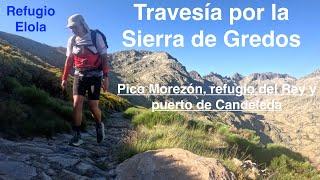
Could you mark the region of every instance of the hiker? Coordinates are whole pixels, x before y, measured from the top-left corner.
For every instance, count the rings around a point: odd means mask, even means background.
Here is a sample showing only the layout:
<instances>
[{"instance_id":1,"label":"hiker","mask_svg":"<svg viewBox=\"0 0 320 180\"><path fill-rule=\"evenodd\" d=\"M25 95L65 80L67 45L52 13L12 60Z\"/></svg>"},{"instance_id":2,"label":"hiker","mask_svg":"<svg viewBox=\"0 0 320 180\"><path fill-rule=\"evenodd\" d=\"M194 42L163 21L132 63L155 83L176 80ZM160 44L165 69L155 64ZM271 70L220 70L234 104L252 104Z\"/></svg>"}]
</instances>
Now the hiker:
<instances>
[{"instance_id":1,"label":"hiker","mask_svg":"<svg viewBox=\"0 0 320 180\"><path fill-rule=\"evenodd\" d=\"M61 85L62 89L65 90L67 85L67 81L68 75L73 66L75 67L73 86L73 122L72 127L74 134L69 145L78 146L84 142L81 138L80 129L82 118L82 113L84 98L87 91L88 97L89 108L96 122L96 137L98 143L102 142L105 136L104 125L101 119L101 111L99 107L99 100L101 85L104 92L106 92L109 84L108 77L108 72L109 70L107 60L107 50L108 46L104 36L99 30L90 30L82 15L78 14L74 14L68 18L68 22L67 27L71 29L74 35L69 38L67 46L66 56L67 56L64 68Z\"/></svg>"}]
</instances>

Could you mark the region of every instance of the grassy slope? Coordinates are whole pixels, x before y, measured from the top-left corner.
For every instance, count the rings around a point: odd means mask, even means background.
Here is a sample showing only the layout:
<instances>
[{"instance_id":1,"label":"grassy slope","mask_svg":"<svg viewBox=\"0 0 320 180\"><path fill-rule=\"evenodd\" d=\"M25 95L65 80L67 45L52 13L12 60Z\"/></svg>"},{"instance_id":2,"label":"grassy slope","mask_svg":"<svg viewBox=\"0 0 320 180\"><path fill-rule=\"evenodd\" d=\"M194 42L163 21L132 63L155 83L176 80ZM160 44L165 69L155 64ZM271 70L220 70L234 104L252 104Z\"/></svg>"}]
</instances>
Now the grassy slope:
<instances>
[{"instance_id":1,"label":"grassy slope","mask_svg":"<svg viewBox=\"0 0 320 180\"><path fill-rule=\"evenodd\" d=\"M261 144L258 136L252 131L243 129L237 130L217 121L189 120L184 116L180 114L171 112L152 112L147 109L136 108L132 107L125 111L125 116L132 119L133 124L137 130L137 134L134 140L125 144L119 154L120 161L126 159L134 154L154 149L177 147L185 149L202 156L219 158L228 167L237 174L238 178L244 177L242 172L235 166L231 159L235 157L242 160L249 159L259 164L260 168L268 167L271 179L316 179L320 178L319 174L307 161L303 156L284 147L274 144L265 145Z\"/></svg>"}]
</instances>

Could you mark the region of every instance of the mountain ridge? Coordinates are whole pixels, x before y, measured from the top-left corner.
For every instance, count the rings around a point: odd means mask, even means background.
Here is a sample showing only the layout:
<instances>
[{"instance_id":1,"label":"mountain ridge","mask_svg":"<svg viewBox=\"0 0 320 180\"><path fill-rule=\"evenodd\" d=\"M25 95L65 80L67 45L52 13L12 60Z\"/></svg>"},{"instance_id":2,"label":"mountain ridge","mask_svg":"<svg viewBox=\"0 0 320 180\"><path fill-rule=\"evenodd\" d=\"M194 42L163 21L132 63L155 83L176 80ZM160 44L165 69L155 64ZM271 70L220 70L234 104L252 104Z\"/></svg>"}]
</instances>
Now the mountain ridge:
<instances>
[{"instance_id":1,"label":"mountain ridge","mask_svg":"<svg viewBox=\"0 0 320 180\"><path fill-rule=\"evenodd\" d=\"M45 52L46 54L55 53L53 54L60 57L58 58L54 58L54 60L51 58L48 59L48 63L52 65L60 68L64 66L66 48L64 47L56 47L48 45L44 43L40 43L29 38L25 38L25 37L13 34L0 31L0 39L2 39L15 46L19 45L19 48L35 55L39 55L39 59L40 58L46 57L44 56L39 54L39 50L38 48L26 47L23 45L22 46L18 44L17 40L22 41L24 42L22 44L26 43L31 44L35 46L47 48L50 50ZM301 77L302 78L297 78L291 75L285 73L269 72L262 72L256 73L258 72L251 73L246 76L244 76L238 73L234 73L233 75L229 76L220 75L219 73L211 72L209 74L201 75L202 78L206 77L204 76L209 76L214 74L220 76L220 78L229 78L235 76L239 76L246 77L251 76L255 77L259 76L265 78L267 78L271 76L286 76L294 78L299 79L312 75L316 75L320 74L320 69L315 69L314 71ZM121 50L110 53L111 54L115 54L129 52L134 52L137 54L163 53L169 59L175 60L176 62L180 62L176 58L167 52L163 51L159 51L139 50L132 49L130 50ZM194 70L190 70L189 72L193 72L192 71L196 72L200 75L201 74Z\"/></svg>"},{"instance_id":2,"label":"mountain ridge","mask_svg":"<svg viewBox=\"0 0 320 180\"><path fill-rule=\"evenodd\" d=\"M10 44L14 46L19 47L19 49L23 50L32 54L39 57L39 58L43 59L48 63L59 68L64 67L65 55L63 54L55 47L50 46L46 44L35 41L25 37L8 33L0 31L0 39L7 41Z\"/></svg>"}]
</instances>

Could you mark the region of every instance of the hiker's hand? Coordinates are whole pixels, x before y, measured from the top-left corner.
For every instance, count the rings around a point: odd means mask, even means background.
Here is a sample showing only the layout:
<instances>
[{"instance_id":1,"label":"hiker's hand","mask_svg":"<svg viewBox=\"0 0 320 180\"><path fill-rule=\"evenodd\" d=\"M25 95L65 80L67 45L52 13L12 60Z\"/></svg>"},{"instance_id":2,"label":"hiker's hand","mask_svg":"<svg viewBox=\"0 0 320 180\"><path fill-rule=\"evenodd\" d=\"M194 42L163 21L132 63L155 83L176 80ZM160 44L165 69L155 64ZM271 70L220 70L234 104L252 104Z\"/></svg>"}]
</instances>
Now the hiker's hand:
<instances>
[{"instance_id":1,"label":"hiker's hand","mask_svg":"<svg viewBox=\"0 0 320 180\"><path fill-rule=\"evenodd\" d=\"M66 80L62 80L61 85L62 90L64 91L66 89L67 85L67 81Z\"/></svg>"},{"instance_id":2,"label":"hiker's hand","mask_svg":"<svg viewBox=\"0 0 320 180\"><path fill-rule=\"evenodd\" d=\"M102 87L104 92L107 92L109 84L109 78L107 77L103 79L102 82Z\"/></svg>"}]
</instances>

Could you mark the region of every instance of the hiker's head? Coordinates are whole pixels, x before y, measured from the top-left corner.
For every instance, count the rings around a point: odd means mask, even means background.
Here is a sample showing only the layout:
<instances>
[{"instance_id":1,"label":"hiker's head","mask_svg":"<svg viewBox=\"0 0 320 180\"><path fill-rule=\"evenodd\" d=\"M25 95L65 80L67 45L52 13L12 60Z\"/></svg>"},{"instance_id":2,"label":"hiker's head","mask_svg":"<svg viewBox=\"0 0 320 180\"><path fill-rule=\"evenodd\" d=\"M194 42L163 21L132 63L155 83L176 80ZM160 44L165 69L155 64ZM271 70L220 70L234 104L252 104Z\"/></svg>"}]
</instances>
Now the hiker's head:
<instances>
[{"instance_id":1,"label":"hiker's head","mask_svg":"<svg viewBox=\"0 0 320 180\"><path fill-rule=\"evenodd\" d=\"M90 30L84 19L82 15L78 14L75 14L73 15L68 18L68 22L67 27L71 29L74 34L77 35L77 36L86 34Z\"/></svg>"}]
</instances>

